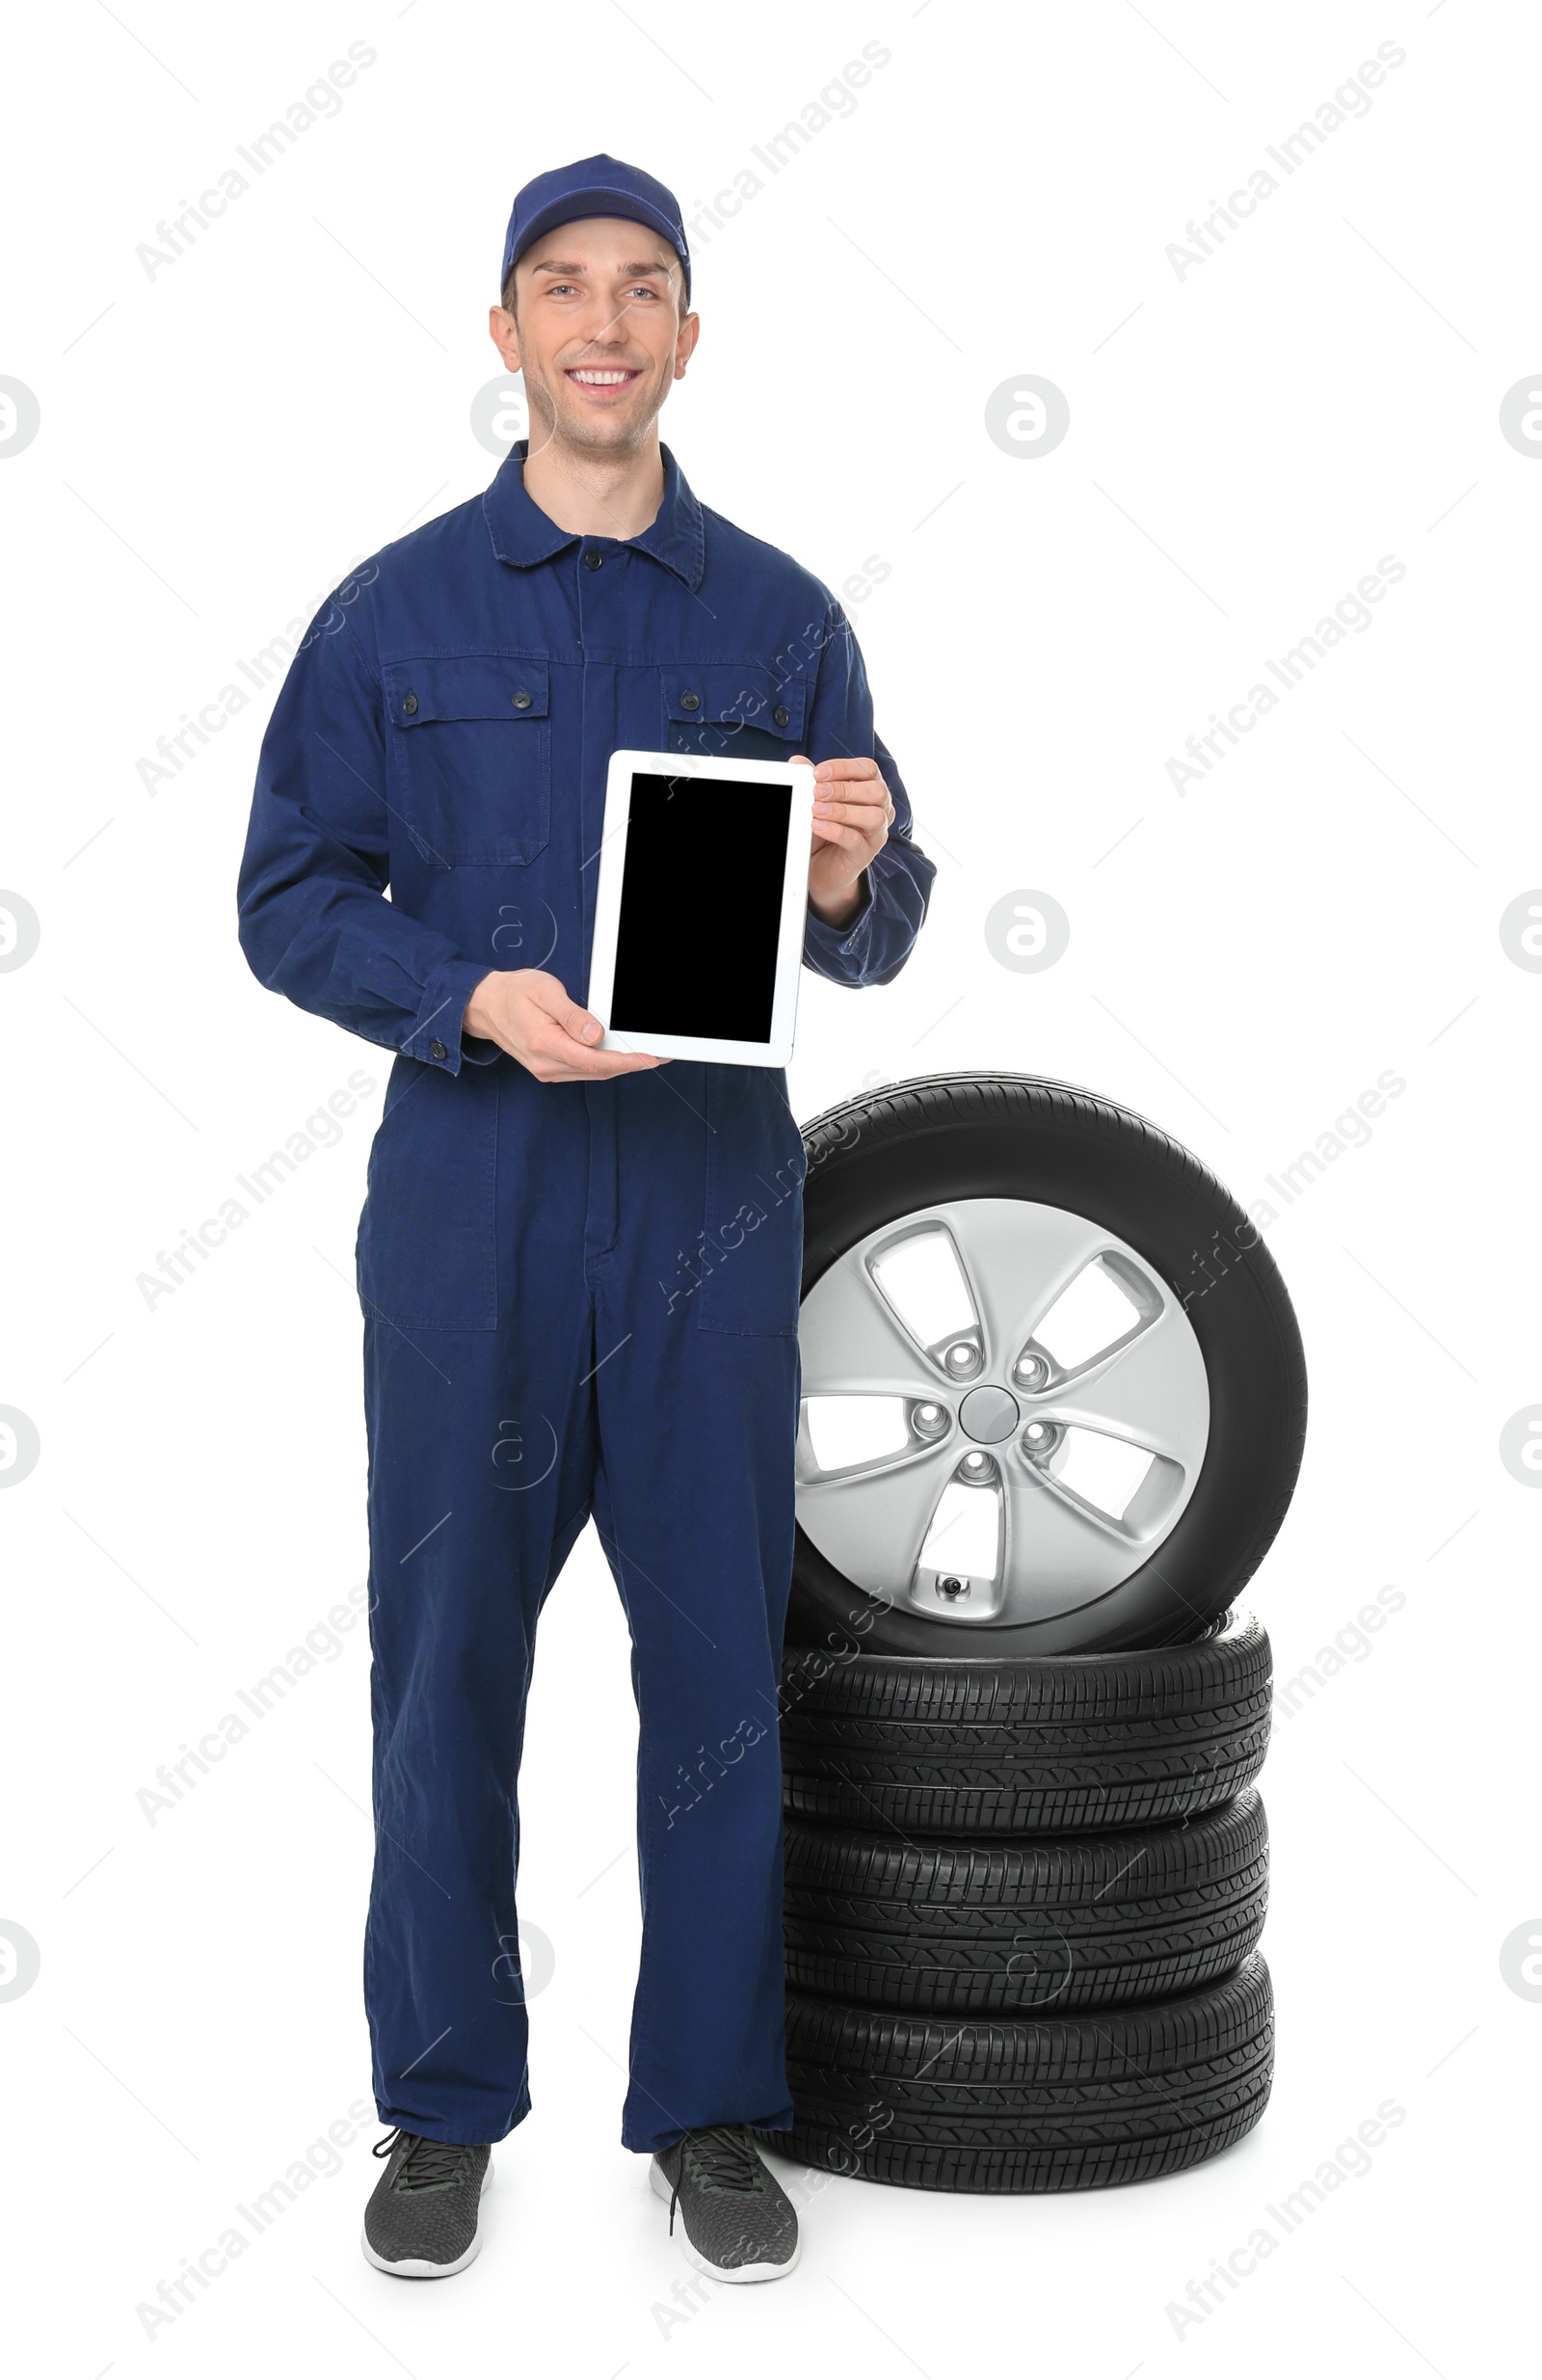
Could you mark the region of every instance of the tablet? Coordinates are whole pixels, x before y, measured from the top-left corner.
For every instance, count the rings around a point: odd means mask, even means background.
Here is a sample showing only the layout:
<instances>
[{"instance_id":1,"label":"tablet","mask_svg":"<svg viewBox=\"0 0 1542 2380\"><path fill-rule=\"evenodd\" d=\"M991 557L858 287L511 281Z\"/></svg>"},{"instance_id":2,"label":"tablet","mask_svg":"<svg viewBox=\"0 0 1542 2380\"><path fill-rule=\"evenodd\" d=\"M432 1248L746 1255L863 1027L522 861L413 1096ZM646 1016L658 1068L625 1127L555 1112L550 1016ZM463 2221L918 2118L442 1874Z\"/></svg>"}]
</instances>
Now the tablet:
<instances>
[{"instance_id":1,"label":"tablet","mask_svg":"<svg viewBox=\"0 0 1542 2380\"><path fill-rule=\"evenodd\" d=\"M605 1028L599 1048L736 1064L784 1068L791 1056L812 836L812 765L623 749L610 758L587 1005Z\"/></svg>"}]
</instances>

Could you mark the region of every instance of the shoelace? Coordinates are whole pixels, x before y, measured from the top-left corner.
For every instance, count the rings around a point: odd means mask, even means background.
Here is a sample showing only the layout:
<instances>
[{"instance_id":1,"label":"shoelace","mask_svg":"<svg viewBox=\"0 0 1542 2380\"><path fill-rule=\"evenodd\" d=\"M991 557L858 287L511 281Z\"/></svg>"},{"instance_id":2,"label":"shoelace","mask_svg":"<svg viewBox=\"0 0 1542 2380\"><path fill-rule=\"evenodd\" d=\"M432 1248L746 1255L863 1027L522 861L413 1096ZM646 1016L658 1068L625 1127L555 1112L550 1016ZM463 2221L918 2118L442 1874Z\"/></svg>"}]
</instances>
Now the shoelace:
<instances>
[{"instance_id":1,"label":"shoelace","mask_svg":"<svg viewBox=\"0 0 1542 2380\"><path fill-rule=\"evenodd\" d=\"M407 2152L392 2186L398 2190L414 2190L440 2187L456 2181L465 2153L465 2145L439 2143L397 2129L373 2146L372 2156L387 2159L399 2143L408 2142Z\"/></svg>"},{"instance_id":2,"label":"shoelace","mask_svg":"<svg viewBox=\"0 0 1542 2380\"><path fill-rule=\"evenodd\" d=\"M687 2133L681 2145L678 2171L683 2174L686 2156L691 2155L706 2186L750 2194L760 2191L765 2172L754 2148L743 2132L728 2126L713 2126ZM670 2235L679 2194L678 2179L673 2184L670 2205Z\"/></svg>"}]
</instances>

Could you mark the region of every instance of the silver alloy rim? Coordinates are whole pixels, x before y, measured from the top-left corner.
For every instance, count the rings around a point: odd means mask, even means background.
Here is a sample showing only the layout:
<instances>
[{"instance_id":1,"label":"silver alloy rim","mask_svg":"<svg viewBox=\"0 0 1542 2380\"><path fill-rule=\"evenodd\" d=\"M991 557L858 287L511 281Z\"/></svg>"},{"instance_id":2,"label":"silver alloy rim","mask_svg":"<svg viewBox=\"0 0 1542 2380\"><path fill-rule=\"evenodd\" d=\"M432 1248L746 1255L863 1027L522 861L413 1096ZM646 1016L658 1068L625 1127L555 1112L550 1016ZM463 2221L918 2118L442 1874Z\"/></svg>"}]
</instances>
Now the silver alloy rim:
<instances>
[{"instance_id":1,"label":"silver alloy rim","mask_svg":"<svg viewBox=\"0 0 1542 2380\"><path fill-rule=\"evenodd\" d=\"M848 1581L899 1609L964 1625L1039 1620L1096 1601L1148 1562L1174 1529L1193 1491L1210 1441L1210 1392L1204 1358L1183 1308L1143 1257L1113 1234L1071 1211L1027 1201L987 1198L929 1206L869 1235L830 1267L803 1302L799 1338L803 1386L797 1459L797 1519L815 1547ZM972 1312L928 1345L891 1282L923 1239L925 1261L951 1259ZM1084 1300L1089 1280L1121 1310L1106 1342L1063 1356L1053 1348L1074 1284ZM832 1457L831 1440L859 1420L883 1428L891 1440L880 1453Z\"/></svg>"}]
</instances>

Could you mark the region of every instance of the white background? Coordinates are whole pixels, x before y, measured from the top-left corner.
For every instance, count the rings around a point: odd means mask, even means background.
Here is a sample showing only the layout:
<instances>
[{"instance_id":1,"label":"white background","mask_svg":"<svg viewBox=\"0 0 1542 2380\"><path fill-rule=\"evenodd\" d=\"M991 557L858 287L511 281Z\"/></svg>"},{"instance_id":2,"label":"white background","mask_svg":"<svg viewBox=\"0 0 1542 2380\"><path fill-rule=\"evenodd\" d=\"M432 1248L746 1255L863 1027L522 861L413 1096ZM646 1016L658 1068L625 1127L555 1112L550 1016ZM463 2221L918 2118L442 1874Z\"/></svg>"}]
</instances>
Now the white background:
<instances>
[{"instance_id":1,"label":"white background","mask_svg":"<svg viewBox=\"0 0 1542 2380\"><path fill-rule=\"evenodd\" d=\"M1534 237L1539 26L1521 5L1128 6L789 5L768 12L578 0L541 15L445 0L264 9L70 0L11 23L4 371L36 392L41 430L3 462L8 672L3 882L41 919L38 955L3 977L9 1210L0 1402L32 1417L42 1457L5 1495L5 1919L40 1944L40 1979L3 2003L10 2358L26 2372L641 2372L921 2371L1492 2373L1515 2352L1542 2013L1501 1978L1500 1944L1542 1907L1531 1830L1536 1499L1500 1461L1502 1427L1541 1394L1534 1220L1537 976L1505 957L1498 921L1541 876L1533 732L1538 469L1499 434L1501 398L1538 364ZM635 1733L621 1607L591 1535L546 1610L525 1771L522 1910L556 1958L533 2009L534 2116L500 2151L482 2260L451 2287L412 2288L366 2269L357 2244L375 2127L153 2339L135 2313L369 2088L359 1962L369 1857L367 1650L359 1630L153 1826L135 1797L364 1576L363 1447L352 1244L378 1099L153 1311L135 1282L359 1065L383 1084L381 1055L262 993L235 947L232 889L270 685L152 794L137 766L363 555L492 478L468 414L498 364L484 329L511 193L532 173L602 147L649 166L695 211L870 40L891 53L866 90L696 254L702 345L663 428L702 498L839 585L874 555L891 567L853 617L939 878L931 920L900 980L859 997L806 977L792 1095L804 1118L867 1083L1000 1065L1087 1083L1161 1121L1250 1203L1386 1069L1407 1089L1267 1230L1302 1319L1315 1402L1300 1492L1251 1594L1289 1677L1390 1582L1405 1606L1277 1731L1267 1769L1279 2071L1267 2117L1235 2152L1181 2179L1056 2200L951 2199L833 2180L806 2205L804 2263L785 2285L672 2301L686 2269L618 2128L638 1919L630 1833ZM353 88L181 257L148 276L134 252L356 40L377 52ZM1407 575L1259 728L1180 796L1165 764L1388 554ZM1388 2098L1407 2120L1264 2264L1181 2339L1166 2309ZM1221 247L1180 278L1164 252L1387 40L1406 61ZM1045 973L1010 973L985 944L990 908L1022 888L1050 892L1071 919L1070 949ZM990 393L1026 372L1065 390L1072 428L1053 455L999 451L983 426Z\"/></svg>"}]
</instances>

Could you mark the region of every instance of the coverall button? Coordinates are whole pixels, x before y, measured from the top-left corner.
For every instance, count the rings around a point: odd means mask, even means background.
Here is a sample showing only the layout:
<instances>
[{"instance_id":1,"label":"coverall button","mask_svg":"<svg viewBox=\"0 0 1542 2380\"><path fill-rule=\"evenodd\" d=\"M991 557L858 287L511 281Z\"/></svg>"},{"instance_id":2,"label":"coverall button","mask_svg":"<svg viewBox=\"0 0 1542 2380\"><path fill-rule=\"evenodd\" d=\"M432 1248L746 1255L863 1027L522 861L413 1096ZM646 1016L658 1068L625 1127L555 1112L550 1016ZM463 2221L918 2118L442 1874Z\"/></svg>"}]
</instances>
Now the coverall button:
<instances>
[{"instance_id":1,"label":"coverall button","mask_svg":"<svg viewBox=\"0 0 1542 2380\"><path fill-rule=\"evenodd\" d=\"M699 695L692 691L684 691L680 697L681 708L688 711L694 711L700 708L701 699Z\"/></svg>"},{"instance_id":2,"label":"coverall button","mask_svg":"<svg viewBox=\"0 0 1542 2380\"><path fill-rule=\"evenodd\" d=\"M774 722L780 728L784 728L789 722L789 712L785 707L778 707L773 713Z\"/></svg>"},{"instance_id":3,"label":"coverall button","mask_svg":"<svg viewBox=\"0 0 1542 2380\"><path fill-rule=\"evenodd\" d=\"M414 715L418 709L418 700L414 693L409 693L405 698L403 706L404 710L407 715Z\"/></svg>"},{"instance_id":4,"label":"coverall button","mask_svg":"<svg viewBox=\"0 0 1542 2380\"><path fill-rule=\"evenodd\" d=\"M532 698L527 690L521 689L512 696L513 707L518 709L530 709Z\"/></svg>"},{"instance_id":5,"label":"coverall button","mask_svg":"<svg viewBox=\"0 0 1542 2380\"><path fill-rule=\"evenodd\" d=\"M430 1055L436 1060L443 1060L447 1055L446 1045L440 1040L435 1037L430 1044Z\"/></svg>"},{"instance_id":6,"label":"coverall button","mask_svg":"<svg viewBox=\"0 0 1542 2380\"><path fill-rule=\"evenodd\" d=\"M592 548L586 551L583 558L586 567L592 570L597 570L601 567L602 557L598 551Z\"/></svg>"}]
</instances>

